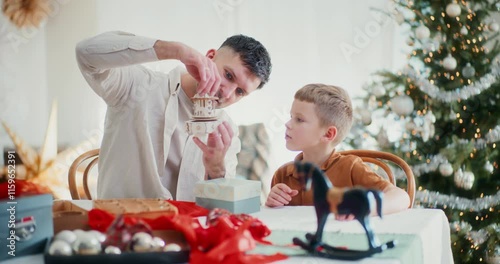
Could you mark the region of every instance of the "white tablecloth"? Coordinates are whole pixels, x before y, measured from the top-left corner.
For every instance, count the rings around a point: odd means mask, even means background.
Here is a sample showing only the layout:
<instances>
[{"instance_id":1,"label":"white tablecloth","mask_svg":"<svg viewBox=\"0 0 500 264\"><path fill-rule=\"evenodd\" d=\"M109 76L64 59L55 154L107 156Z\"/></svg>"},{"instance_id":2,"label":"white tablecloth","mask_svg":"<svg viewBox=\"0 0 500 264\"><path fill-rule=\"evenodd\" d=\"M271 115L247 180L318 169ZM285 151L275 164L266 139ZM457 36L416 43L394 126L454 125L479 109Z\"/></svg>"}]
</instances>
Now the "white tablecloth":
<instances>
[{"instance_id":1,"label":"white tablecloth","mask_svg":"<svg viewBox=\"0 0 500 264\"><path fill-rule=\"evenodd\" d=\"M373 229L376 234L406 234L417 235L422 243L423 258L423 263L439 263L446 264L453 263L453 259L450 242L450 231L447 219L443 211L436 209L410 209L402 212L386 216L382 219L373 216L371 220ZM278 208L269 208L263 207L260 212L251 214L262 221L272 230L289 230L315 232L316 228L316 219L314 207L310 206L299 206L295 207L289 206ZM317 258L293 257L277 263L336 263L393 264L401 263L397 260L382 259L370 258L355 262L351 261L335 261ZM363 229L357 221L347 221L349 222L337 221L330 217L325 228L325 232L360 233L364 233ZM42 254L17 258L2 262L6 264L19 264L23 263L42 264L43 262ZM84 209L90 209L93 205L88 201L83 200L73 202Z\"/></svg>"},{"instance_id":2,"label":"white tablecloth","mask_svg":"<svg viewBox=\"0 0 500 264\"><path fill-rule=\"evenodd\" d=\"M417 235L422 243L423 258L423 263L439 263L446 264L453 263L450 240L450 228L446 217L443 211L438 209L409 209L399 213L384 216L383 220L377 217L371 217L372 228L376 234L406 234ZM272 230L296 230L312 232L316 231L316 218L314 207L310 206L289 206L278 208L263 208L260 212L251 214L260 219ZM325 226L324 231L348 233L365 233L358 221L337 221L330 217ZM366 259L359 262L347 262L339 261L336 263L389 263L387 259ZM283 262L305 263L300 261L287 260ZM322 259L315 259L315 263L323 263ZM306 259L300 258L303 262Z\"/></svg>"}]
</instances>

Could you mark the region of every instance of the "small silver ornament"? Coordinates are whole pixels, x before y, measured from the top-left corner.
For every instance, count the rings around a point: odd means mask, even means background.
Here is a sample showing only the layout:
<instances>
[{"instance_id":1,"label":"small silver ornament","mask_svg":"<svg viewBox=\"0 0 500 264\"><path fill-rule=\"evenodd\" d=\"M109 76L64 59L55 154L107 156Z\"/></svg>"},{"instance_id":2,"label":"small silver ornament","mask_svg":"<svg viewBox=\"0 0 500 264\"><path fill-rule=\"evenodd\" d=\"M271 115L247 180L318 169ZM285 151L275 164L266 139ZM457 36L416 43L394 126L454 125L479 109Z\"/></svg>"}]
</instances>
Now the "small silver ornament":
<instances>
[{"instance_id":1,"label":"small silver ornament","mask_svg":"<svg viewBox=\"0 0 500 264\"><path fill-rule=\"evenodd\" d=\"M83 255L95 255L100 253L101 251L101 243L92 235L87 233L83 233L83 234L79 236L73 245L73 250L77 253Z\"/></svg>"},{"instance_id":2,"label":"small silver ornament","mask_svg":"<svg viewBox=\"0 0 500 264\"><path fill-rule=\"evenodd\" d=\"M489 162L491 161L487 161L485 164L484 168L487 172L492 173L494 170L494 166Z\"/></svg>"},{"instance_id":3,"label":"small silver ornament","mask_svg":"<svg viewBox=\"0 0 500 264\"><path fill-rule=\"evenodd\" d=\"M474 181L475 177L473 173L469 171L462 171L460 168L455 174L454 180L457 187L467 190L470 190L473 186Z\"/></svg>"},{"instance_id":4,"label":"small silver ornament","mask_svg":"<svg viewBox=\"0 0 500 264\"><path fill-rule=\"evenodd\" d=\"M443 67L447 70L453 70L457 67L457 63L456 59L451 56L451 54L447 54L449 55L443 60Z\"/></svg>"},{"instance_id":5,"label":"small silver ornament","mask_svg":"<svg viewBox=\"0 0 500 264\"><path fill-rule=\"evenodd\" d=\"M451 164L447 162L439 165L439 171L443 177L448 177L453 174L453 168Z\"/></svg>"},{"instance_id":6,"label":"small silver ornament","mask_svg":"<svg viewBox=\"0 0 500 264\"><path fill-rule=\"evenodd\" d=\"M415 35L417 39L421 40L428 39L430 36L430 30L426 26L422 25L415 30Z\"/></svg>"},{"instance_id":7,"label":"small silver ornament","mask_svg":"<svg viewBox=\"0 0 500 264\"><path fill-rule=\"evenodd\" d=\"M472 67L470 63L467 63L465 67L462 70L462 74L465 78L469 78L469 79L473 77L475 75L475 71L474 67Z\"/></svg>"},{"instance_id":8,"label":"small silver ornament","mask_svg":"<svg viewBox=\"0 0 500 264\"><path fill-rule=\"evenodd\" d=\"M456 3L451 3L446 6L446 14L451 17L453 18L459 16L461 12L461 7Z\"/></svg>"},{"instance_id":9,"label":"small silver ornament","mask_svg":"<svg viewBox=\"0 0 500 264\"><path fill-rule=\"evenodd\" d=\"M62 231L61 231L55 235L54 240L60 240L64 241L70 245L71 245L77 240L77 236L76 235L73 231L68 230L64 230Z\"/></svg>"},{"instance_id":10,"label":"small silver ornament","mask_svg":"<svg viewBox=\"0 0 500 264\"><path fill-rule=\"evenodd\" d=\"M153 246L153 239L151 235L147 233L143 232L138 232L133 235L131 242L130 247L134 252L147 252L152 250Z\"/></svg>"},{"instance_id":11,"label":"small silver ornament","mask_svg":"<svg viewBox=\"0 0 500 264\"><path fill-rule=\"evenodd\" d=\"M170 243L166 245L165 246L163 249L164 252L177 252L182 250L182 249L178 244L172 243Z\"/></svg>"},{"instance_id":12,"label":"small silver ornament","mask_svg":"<svg viewBox=\"0 0 500 264\"><path fill-rule=\"evenodd\" d=\"M106 247L104 251L105 254L121 254L121 252L120 248L119 248L115 246L110 245Z\"/></svg>"},{"instance_id":13,"label":"small silver ornament","mask_svg":"<svg viewBox=\"0 0 500 264\"><path fill-rule=\"evenodd\" d=\"M500 27L498 23L494 22L492 22L488 25L488 29L492 31L492 32L496 32L499 31Z\"/></svg>"},{"instance_id":14,"label":"small silver ornament","mask_svg":"<svg viewBox=\"0 0 500 264\"><path fill-rule=\"evenodd\" d=\"M468 34L468 30L466 26L463 26L460 31L461 34L463 35L467 35Z\"/></svg>"},{"instance_id":15,"label":"small silver ornament","mask_svg":"<svg viewBox=\"0 0 500 264\"><path fill-rule=\"evenodd\" d=\"M164 240L158 237L153 237L152 246L155 251L160 251L164 248L166 244Z\"/></svg>"},{"instance_id":16,"label":"small silver ornament","mask_svg":"<svg viewBox=\"0 0 500 264\"><path fill-rule=\"evenodd\" d=\"M71 256L72 254L72 250L71 246L65 241L60 239L54 241L50 244L48 252L50 255L63 256Z\"/></svg>"},{"instance_id":17,"label":"small silver ornament","mask_svg":"<svg viewBox=\"0 0 500 264\"><path fill-rule=\"evenodd\" d=\"M96 230L91 230L87 232L88 234L93 236L101 243L102 243L106 240L106 236L105 234L100 232Z\"/></svg>"},{"instance_id":18,"label":"small silver ornament","mask_svg":"<svg viewBox=\"0 0 500 264\"><path fill-rule=\"evenodd\" d=\"M396 114L400 116L403 115L407 115L412 113L414 109L414 105L413 101L410 96L404 95L394 97L391 101L391 108Z\"/></svg>"}]
</instances>

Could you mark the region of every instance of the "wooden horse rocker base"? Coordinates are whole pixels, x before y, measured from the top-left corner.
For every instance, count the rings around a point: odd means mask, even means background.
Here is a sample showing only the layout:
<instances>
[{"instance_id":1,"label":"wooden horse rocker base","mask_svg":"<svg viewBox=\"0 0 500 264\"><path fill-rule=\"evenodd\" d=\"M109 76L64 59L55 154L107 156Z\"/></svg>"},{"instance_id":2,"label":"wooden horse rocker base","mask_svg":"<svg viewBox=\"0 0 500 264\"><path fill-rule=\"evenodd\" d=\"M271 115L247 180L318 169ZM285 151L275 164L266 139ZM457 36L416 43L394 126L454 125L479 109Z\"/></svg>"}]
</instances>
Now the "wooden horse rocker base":
<instances>
[{"instance_id":1,"label":"wooden horse rocker base","mask_svg":"<svg viewBox=\"0 0 500 264\"><path fill-rule=\"evenodd\" d=\"M296 162L295 165L297 173L303 181L303 188L308 191L313 185L313 197L317 218L318 226L315 234L306 233L306 241L298 238L293 238L293 243L308 251L311 255L330 259L349 260L357 260L368 257L388 249L395 247L395 241L391 241L381 244L379 243L372 230L370 223L370 199L374 197L377 202L377 213L381 218L382 195L379 191L362 189L363 188L342 189L333 187L329 179L321 170L311 163L302 163ZM348 215L351 214L360 222L364 229L368 240L369 248L366 250L354 250L338 247L334 247L322 242L323 230L331 210L335 213ZM331 196L336 198L337 207L331 205L327 198L329 191Z\"/></svg>"}]
</instances>

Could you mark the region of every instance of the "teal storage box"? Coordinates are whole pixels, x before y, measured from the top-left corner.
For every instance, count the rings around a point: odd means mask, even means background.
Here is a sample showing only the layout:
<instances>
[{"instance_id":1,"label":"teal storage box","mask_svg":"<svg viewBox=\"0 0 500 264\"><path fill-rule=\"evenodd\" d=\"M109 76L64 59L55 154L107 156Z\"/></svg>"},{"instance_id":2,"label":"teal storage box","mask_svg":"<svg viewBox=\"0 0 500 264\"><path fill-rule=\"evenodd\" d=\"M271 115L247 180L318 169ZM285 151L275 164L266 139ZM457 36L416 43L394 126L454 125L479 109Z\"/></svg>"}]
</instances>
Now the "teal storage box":
<instances>
[{"instance_id":1,"label":"teal storage box","mask_svg":"<svg viewBox=\"0 0 500 264\"><path fill-rule=\"evenodd\" d=\"M261 182L257 181L238 179L234 179L218 178L218 179L203 181L196 183L194 192L196 204L208 209L221 208L236 214L243 213L252 213L260 211L260 204Z\"/></svg>"},{"instance_id":2,"label":"teal storage box","mask_svg":"<svg viewBox=\"0 0 500 264\"><path fill-rule=\"evenodd\" d=\"M49 194L20 197L13 200L0 200L0 260L12 259L19 256L42 253L47 242L53 235L53 224L52 211L53 197Z\"/></svg>"}]
</instances>

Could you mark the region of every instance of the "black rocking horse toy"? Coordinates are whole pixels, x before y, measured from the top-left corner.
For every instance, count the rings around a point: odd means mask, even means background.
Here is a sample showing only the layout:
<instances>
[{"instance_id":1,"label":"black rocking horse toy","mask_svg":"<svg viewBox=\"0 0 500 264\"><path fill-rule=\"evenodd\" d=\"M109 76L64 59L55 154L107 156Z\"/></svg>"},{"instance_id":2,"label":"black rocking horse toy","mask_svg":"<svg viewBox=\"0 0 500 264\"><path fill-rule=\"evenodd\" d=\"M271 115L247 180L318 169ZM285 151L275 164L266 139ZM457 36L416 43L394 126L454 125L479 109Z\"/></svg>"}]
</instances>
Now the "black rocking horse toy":
<instances>
[{"instance_id":1,"label":"black rocking horse toy","mask_svg":"<svg viewBox=\"0 0 500 264\"><path fill-rule=\"evenodd\" d=\"M324 173L317 167L311 163L305 163L295 162L296 171L303 180L303 189L309 190L313 184L313 199L317 217L317 229L315 234L307 233L306 236L307 242L297 238L293 239L294 244L299 246L306 250L313 255L332 259L349 260L358 260L369 256L395 246L394 241L390 241L383 244L379 243L372 230L370 223L370 198L374 197L377 202L377 213L381 218L382 194L378 191L359 188L343 189L333 187L330 181ZM351 250L343 248L334 247L322 242L323 230L330 212L341 214L352 214L360 222L364 229L368 240L369 249L365 250ZM336 206L331 206L327 198L329 190L336 200Z\"/></svg>"}]
</instances>

